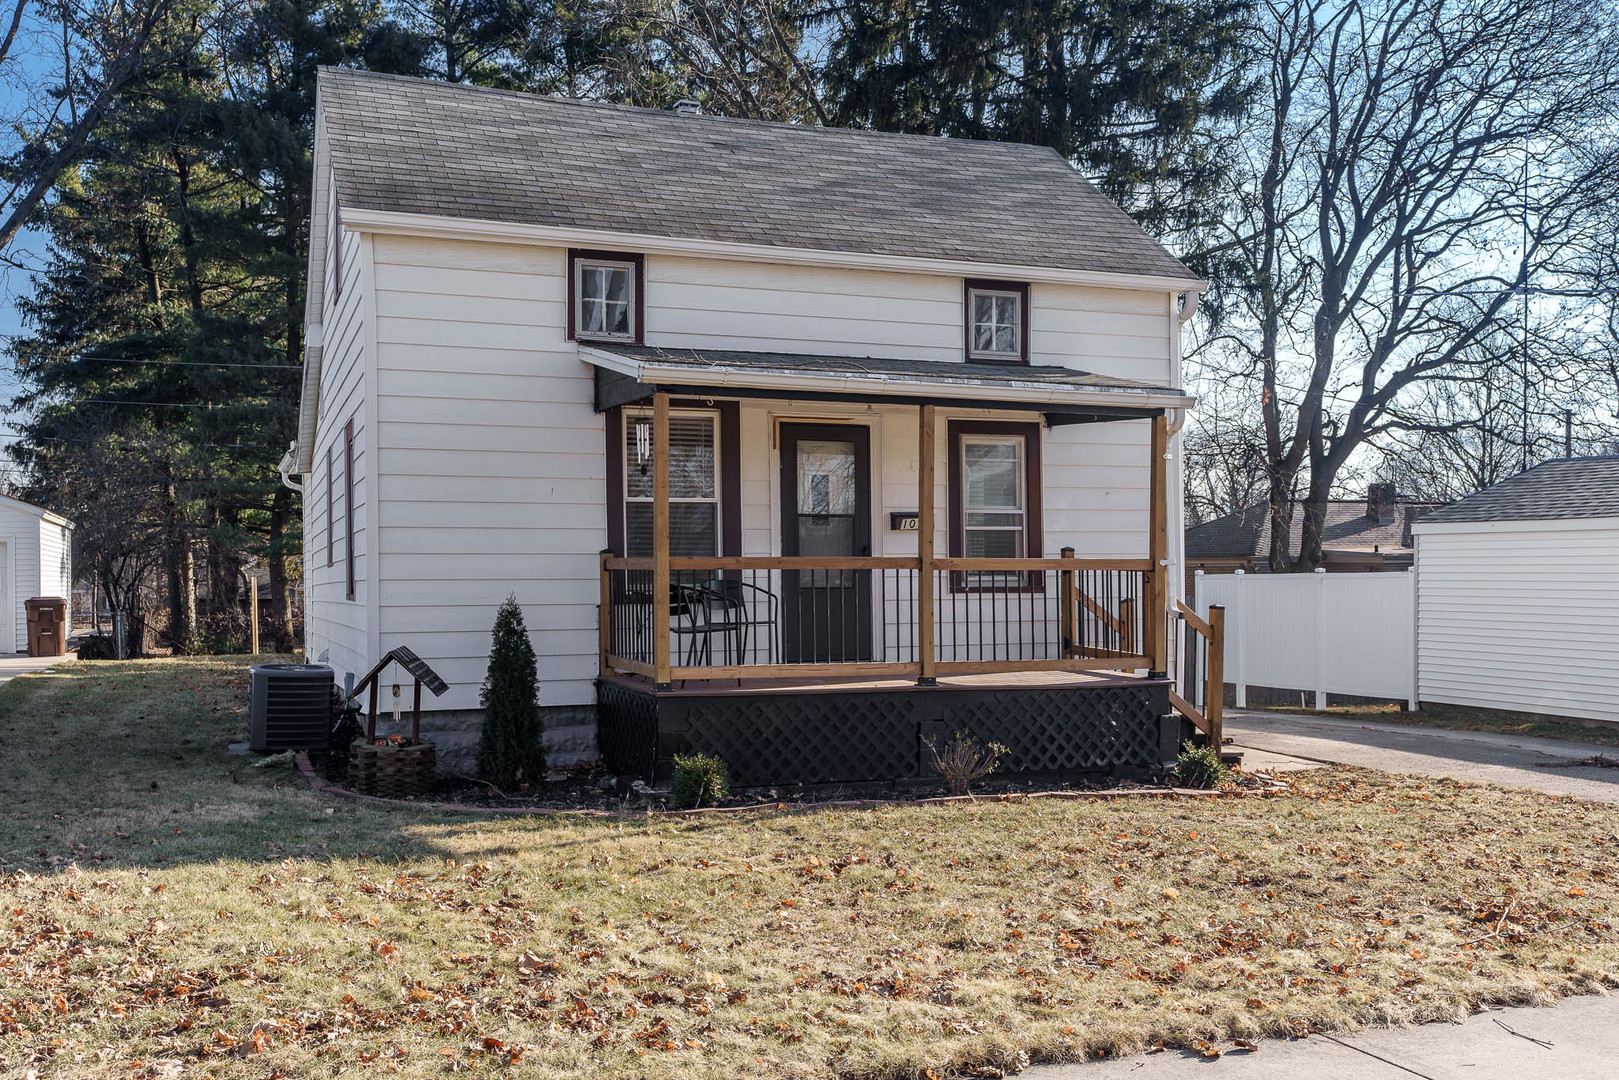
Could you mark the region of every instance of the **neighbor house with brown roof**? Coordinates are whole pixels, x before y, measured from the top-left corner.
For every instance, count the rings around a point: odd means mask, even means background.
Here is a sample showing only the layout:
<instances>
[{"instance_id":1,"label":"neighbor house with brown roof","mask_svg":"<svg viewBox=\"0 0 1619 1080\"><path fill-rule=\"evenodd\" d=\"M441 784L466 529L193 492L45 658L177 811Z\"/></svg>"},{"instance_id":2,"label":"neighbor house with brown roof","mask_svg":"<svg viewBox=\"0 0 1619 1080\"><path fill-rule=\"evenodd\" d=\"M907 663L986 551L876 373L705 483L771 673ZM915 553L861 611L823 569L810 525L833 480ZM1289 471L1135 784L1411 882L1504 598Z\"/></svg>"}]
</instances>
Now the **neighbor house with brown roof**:
<instances>
[{"instance_id":1,"label":"neighbor house with brown roof","mask_svg":"<svg viewBox=\"0 0 1619 1080\"><path fill-rule=\"evenodd\" d=\"M663 112L330 69L319 78L303 392L298 437L285 468L303 490L308 652L359 673L396 646L410 646L450 684L425 724L446 744L472 738L496 605L513 592L525 607L551 728L586 733L620 774L663 776L674 752L705 751L727 758L737 784L897 779L926 772L928 743L957 731L1010 748L1002 769L1039 771L1155 767L1171 730L1165 619L1181 581L1179 427L1192 400L1181 386L1181 334L1204 284L1049 148L735 120L683 107Z\"/></svg>"},{"instance_id":2,"label":"neighbor house with brown roof","mask_svg":"<svg viewBox=\"0 0 1619 1080\"><path fill-rule=\"evenodd\" d=\"M1412 524L1442 504L1399 495L1394 484L1370 484L1365 500L1332 500L1327 504L1323 535L1323 567L1330 572L1361 572L1411 569L1414 556ZM1185 542L1187 572L1226 573L1237 571L1270 573L1271 533L1267 504L1261 503L1187 529ZM1293 504L1289 540L1289 558L1298 557L1303 518L1302 506Z\"/></svg>"}]
</instances>

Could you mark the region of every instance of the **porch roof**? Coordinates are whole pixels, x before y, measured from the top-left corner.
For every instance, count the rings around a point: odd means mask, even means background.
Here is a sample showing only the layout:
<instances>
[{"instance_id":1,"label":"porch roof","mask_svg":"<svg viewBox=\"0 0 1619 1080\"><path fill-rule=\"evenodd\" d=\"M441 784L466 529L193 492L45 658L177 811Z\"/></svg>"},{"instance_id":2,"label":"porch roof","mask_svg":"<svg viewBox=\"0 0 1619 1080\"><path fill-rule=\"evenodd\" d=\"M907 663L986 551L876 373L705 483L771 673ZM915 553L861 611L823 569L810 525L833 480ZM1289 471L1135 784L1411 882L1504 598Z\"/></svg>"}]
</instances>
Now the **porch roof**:
<instances>
[{"instance_id":1,"label":"porch roof","mask_svg":"<svg viewBox=\"0 0 1619 1080\"><path fill-rule=\"evenodd\" d=\"M652 346L581 343L579 356L596 368L596 406L598 411L647 399L656 391L724 397L762 397L922 404L1041 411L1053 425L1144 418L1170 408L1189 407L1195 400L1180 389L1061 367L721 350L664 349Z\"/></svg>"}]
</instances>

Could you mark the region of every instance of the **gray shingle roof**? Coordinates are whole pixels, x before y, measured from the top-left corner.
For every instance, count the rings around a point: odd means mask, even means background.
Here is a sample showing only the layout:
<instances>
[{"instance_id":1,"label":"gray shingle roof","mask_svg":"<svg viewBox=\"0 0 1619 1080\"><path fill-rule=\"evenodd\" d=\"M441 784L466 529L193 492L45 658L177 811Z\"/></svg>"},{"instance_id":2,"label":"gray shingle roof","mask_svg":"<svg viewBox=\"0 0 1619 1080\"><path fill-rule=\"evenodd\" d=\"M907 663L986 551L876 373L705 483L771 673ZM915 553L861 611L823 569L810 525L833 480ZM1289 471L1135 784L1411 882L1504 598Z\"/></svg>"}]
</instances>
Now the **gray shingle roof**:
<instances>
[{"instance_id":1,"label":"gray shingle roof","mask_svg":"<svg viewBox=\"0 0 1619 1080\"><path fill-rule=\"evenodd\" d=\"M1147 382L1108 376L1064 367L1015 364L975 363L878 358L860 358L802 354L701 349L666 349L654 346L585 342L584 348L669 367L685 367L700 371L722 368L730 370L823 375L867 375L914 377L936 382L971 384L1017 383L1046 385L1080 389L1134 390L1179 395L1184 391Z\"/></svg>"},{"instance_id":2,"label":"gray shingle roof","mask_svg":"<svg viewBox=\"0 0 1619 1080\"><path fill-rule=\"evenodd\" d=\"M344 207L781 247L1157 276L1195 283L1196 277L1049 148L695 116L329 68L320 72L319 89L339 201Z\"/></svg>"},{"instance_id":3,"label":"gray shingle roof","mask_svg":"<svg viewBox=\"0 0 1619 1080\"><path fill-rule=\"evenodd\" d=\"M1619 517L1619 456L1549 460L1426 516L1423 522L1472 522Z\"/></svg>"}]
</instances>

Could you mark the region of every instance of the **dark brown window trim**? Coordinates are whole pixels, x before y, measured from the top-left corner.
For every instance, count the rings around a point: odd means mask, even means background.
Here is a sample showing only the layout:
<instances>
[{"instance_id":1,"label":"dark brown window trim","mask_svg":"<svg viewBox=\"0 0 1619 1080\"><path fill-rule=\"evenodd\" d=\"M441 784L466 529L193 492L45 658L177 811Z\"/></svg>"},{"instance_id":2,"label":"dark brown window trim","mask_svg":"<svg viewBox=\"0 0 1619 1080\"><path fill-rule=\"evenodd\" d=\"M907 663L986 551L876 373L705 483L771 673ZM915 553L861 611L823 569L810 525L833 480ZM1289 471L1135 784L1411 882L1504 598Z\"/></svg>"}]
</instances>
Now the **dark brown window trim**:
<instances>
[{"instance_id":1,"label":"dark brown window trim","mask_svg":"<svg viewBox=\"0 0 1619 1080\"><path fill-rule=\"evenodd\" d=\"M1043 517L1041 443L1042 425L1038 423L1007 421L950 420L947 424L948 465L948 548L950 558L961 558L964 552L963 435L1022 435L1025 441L1025 533L1026 557L1043 558ZM949 579L951 592L1044 592L1044 575L1030 572L1022 586L969 586L965 573L951 573Z\"/></svg>"},{"instance_id":2,"label":"dark brown window trim","mask_svg":"<svg viewBox=\"0 0 1619 1080\"><path fill-rule=\"evenodd\" d=\"M353 601L356 597L356 569L354 545L353 480L353 422L351 418L344 428L344 473L345 495L344 501L345 523L346 599Z\"/></svg>"},{"instance_id":3,"label":"dark brown window trim","mask_svg":"<svg viewBox=\"0 0 1619 1080\"><path fill-rule=\"evenodd\" d=\"M1030 288L1027 282L986 279L963 279L963 303L964 357L971 363L1028 364L1030 356ZM985 290L1018 293L1020 298L1020 352L1018 358L974 356L972 348L972 310L971 297L973 290Z\"/></svg>"},{"instance_id":4,"label":"dark brown window trim","mask_svg":"<svg viewBox=\"0 0 1619 1080\"><path fill-rule=\"evenodd\" d=\"M597 341L607 344L643 344L645 335L645 256L639 253L569 248L567 256L567 311L566 336L569 341ZM582 337L577 336L577 281L576 264L579 260L628 262L634 264L634 283L635 303L633 339Z\"/></svg>"},{"instance_id":5,"label":"dark brown window trim","mask_svg":"<svg viewBox=\"0 0 1619 1080\"><path fill-rule=\"evenodd\" d=\"M334 506L334 493L337 480L334 459L335 444L329 444L326 456L326 510L325 531L326 565L329 569L334 564L334 551L336 540L336 524L333 512Z\"/></svg>"},{"instance_id":6,"label":"dark brown window trim","mask_svg":"<svg viewBox=\"0 0 1619 1080\"><path fill-rule=\"evenodd\" d=\"M707 402L691 399L671 399L671 408L710 410L718 413L718 438L720 498L720 557L733 557L742 555L741 463L739 403L734 401ZM606 442L607 548L621 557L625 553L624 428L625 407L614 407L605 413Z\"/></svg>"}]
</instances>

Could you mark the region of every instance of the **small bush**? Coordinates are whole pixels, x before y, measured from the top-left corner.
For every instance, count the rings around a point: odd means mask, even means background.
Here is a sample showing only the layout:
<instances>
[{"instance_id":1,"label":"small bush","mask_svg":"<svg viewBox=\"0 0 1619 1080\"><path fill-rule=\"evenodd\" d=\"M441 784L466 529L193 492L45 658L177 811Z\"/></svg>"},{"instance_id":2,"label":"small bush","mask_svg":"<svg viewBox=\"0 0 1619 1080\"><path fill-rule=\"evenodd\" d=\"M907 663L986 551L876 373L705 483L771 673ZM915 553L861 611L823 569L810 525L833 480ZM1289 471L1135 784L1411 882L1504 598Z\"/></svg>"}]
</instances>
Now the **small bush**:
<instances>
[{"instance_id":1,"label":"small bush","mask_svg":"<svg viewBox=\"0 0 1619 1080\"><path fill-rule=\"evenodd\" d=\"M1183 787L1203 789L1219 787L1230 778L1230 770L1221 760L1219 747L1203 745L1186 747L1179 754L1174 774L1176 782Z\"/></svg>"},{"instance_id":2,"label":"small bush","mask_svg":"<svg viewBox=\"0 0 1619 1080\"><path fill-rule=\"evenodd\" d=\"M691 808L715 806L725 798L729 790L728 768L723 760L714 756L702 754L675 755L671 793L675 805L680 808Z\"/></svg>"},{"instance_id":3,"label":"small bush","mask_svg":"<svg viewBox=\"0 0 1619 1080\"><path fill-rule=\"evenodd\" d=\"M522 783L537 786L544 782L546 771L543 720L539 709L537 659L527 632L521 607L513 594L498 609L492 633L492 644L486 677L479 697L484 720L477 752L477 764L480 775L498 788L511 789Z\"/></svg>"},{"instance_id":4,"label":"small bush","mask_svg":"<svg viewBox=\"0 0 1619 1080\"><path fill-rule=\"evenodd\" d=\"M995 771L1001 757L1009 752L1006 746L996 743L983 746L967 735L957 732L942 751L934 744L929 744L935 768L944 780L949 793L954 796L967 795L971 784Z\"/></svg>"},{"instance_id":5,"label":"small bush","mask_svg":"<svg viewBox=\"0 0 1619 1080\"><path fill-rule=\"evenodd\" d=\"M92 634L85 637L76 650L78 659L83 660L115 660L115 642L111 635Z\"/></svg>"}]
</instances>

